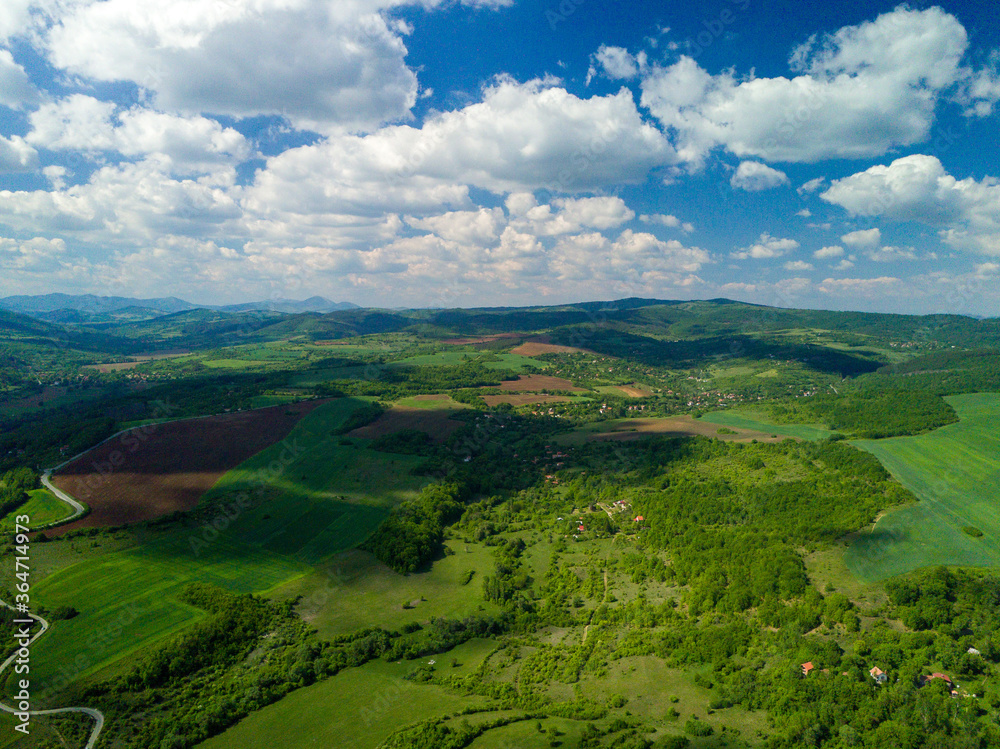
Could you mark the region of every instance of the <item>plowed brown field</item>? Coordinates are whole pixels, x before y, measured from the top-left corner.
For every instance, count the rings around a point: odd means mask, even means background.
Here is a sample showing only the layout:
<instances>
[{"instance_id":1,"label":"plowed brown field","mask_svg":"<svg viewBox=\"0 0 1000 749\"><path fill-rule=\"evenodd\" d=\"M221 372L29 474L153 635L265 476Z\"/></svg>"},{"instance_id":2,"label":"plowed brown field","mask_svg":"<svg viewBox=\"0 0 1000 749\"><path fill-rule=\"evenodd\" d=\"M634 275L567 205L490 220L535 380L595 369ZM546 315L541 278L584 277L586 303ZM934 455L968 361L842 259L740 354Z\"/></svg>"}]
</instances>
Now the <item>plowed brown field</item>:
<instances>
[{"instance_id":1,"label":"plowed brown field","mask_svg":"<svg viewBox=\"0 0 1000 749\"><path fill-rule=\"evenodd\" d=\"M499 387L502 390L516 392L535 392L543 390L555 390L577 392L587 392L584 388L575 387L570 380L552 376L531 374L519 376L518 380L503 381Z\"/></svg>"},{"instance_id":2,"label":"plowed brown field","mask_svg":"<svg viewBox=\"0 0 1000 749\"><path fill-rule=\"evenodd\" d=\"M53 484L90 507L90 514L78 521L47 532L48 536L56 536L78 528L112 526L136 523L161 517L175 511L192 509L203 494L225 473L265 448L284 439L299 420L323 401L306 401L297 403L236 413L150 425L128 431L89 451L61 469L52 478Z\"/></svg>"}]
</instances>

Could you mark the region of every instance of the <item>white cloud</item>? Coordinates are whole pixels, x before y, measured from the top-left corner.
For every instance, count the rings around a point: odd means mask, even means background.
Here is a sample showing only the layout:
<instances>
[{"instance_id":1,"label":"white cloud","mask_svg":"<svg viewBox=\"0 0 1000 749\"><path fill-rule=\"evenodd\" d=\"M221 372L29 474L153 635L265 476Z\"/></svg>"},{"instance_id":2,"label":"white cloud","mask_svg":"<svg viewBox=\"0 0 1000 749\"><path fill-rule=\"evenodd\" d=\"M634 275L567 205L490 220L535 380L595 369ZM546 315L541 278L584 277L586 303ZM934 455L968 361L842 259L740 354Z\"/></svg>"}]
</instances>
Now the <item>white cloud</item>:
<instances>
[{"instance_id":1,"label":"white cloud","mask_svg":"<svg viewBox=\"0 0 1000 749\"><path fill-rule=\"evenodd\" d=\"M116 109L116 104L81 94L74 94L60 101L46 103L30 115L31 130L26 139L29 143L51 150L79 150L90 151L109 150L114 147L114 140L112 118Z\"/></svg>"},{"instance_id":2,"label":"white cloud","mask_svg":"<svg viewBox=\"0 0 1000 749\"><path fill-rule=\"evenodd\" d=\"M167 172L164 163L153 158L138 163L103 167L95 172L88 183L50 191L0 191L0 220L20 231L77 232L82 238L104 243L135 245L163 235L210 235L226 222L239 218L241 211L226 189L230 185L214 185L201 181L172 179Z\"/></svg>"},{"instance_id":3,"label":"white cloud","mask_svg":"<svg viewBox=\"0 0 1000 749\"><path fill-rule=\"evenodd\" d=\"M61 16L47 36L50 61L66 71L101 81L131 80L154 94L158 107L195 113L208 112L242 117L263 114L284 115L299 127L319 129L368 128L407 116L417 96L417 77L405 64L406 49L397 26L391 27L378 12L390 3L353 0L325 3L302 0L230 0L210 3L193 0L84 0Z\"/></svg>"},{"instance_id":4,"label":"white cloud","mask_svg":"<svg viewBox=\"0 0 1000 749\"><path fill-rule=\"evenodd\" d=\"M605 76L612 79L632 79L639 75L640 71L645 70L647 63L646 52L639 52L638 55L633 55L621 47L602 45L599 49L594 58L601 68Z\"/></svg>"},{"instance_id":5,"label":"white cloud","mask_svg":"<svg viewBox=\"0 0 1000 749\"><path fill-rule=\"evenodd\" d=\"M0 5L0 42L5 41L11 37L20 33L28 27L30 23L29 8L36 0L5 0Z\"/></svg>"},{"instance_id":6,"label":"white cloud","mask_svg":"<svg viewBox=\"0 0 1000 749\"><path fill-rule=\"evenodd\" d=\"M802 184L797 190L800 194L813 193L824 185L826 181L825 177L821 176L808 181Z\"/></svg>"},{"instance_id":7,"label":"white cloud","mask_svg":"<svg viewBox=\"0 0 1000 749\"><path fill-rule=\"evenodd\" d=\"M751 161L744 161L739 164L736 172L730 181L732 187L750 191L761 191L789 184L788 176L783 172L772 168L759 162Z\"/></svg>"},{"instance_id":8,"label":"white cloud","mask_svg":"<svg viewBox=\"0 0 1000 749\"><path fill-rule=\"evenodd\" d=\"M626 230L613 242L596 233L570 236L560 240L553 249L552 269L563 279L585 279L637 283L666 282L672 284L680 282L682 275L696 272L710 260L709 253L697 247L687 247L675 240L665 242L648 233Z\"/></svg>"},{"instance_id":9,"label":"white cloud","mask_svg":"<svg viewBox=\"0 0 1000 749\"><path fill-rule=\"evenodd\" d=\"M39 237L27 240L22 240L0 237L0 268L17 271L28 271L36 273L49 271L58 265L60 259L66 252L65 242L59 238L52 239Z\"/></svg>"},{"instance_id":10,"label":"white cloud","mask_svg":"<svg viewBox=\"0 0 1000 749\"><path fill-rule=\"evenodd\" d=\"M37 102L38 98L38 93L30 81L27 74L22 66L16 63L12 55L8 50L0 48L0 105L16 109L22 109ZM2 18L0 19L0 28L3 24Z\"/></svg>"},{"instance_id":11,"label":"white cloud","mask_svg":"<svg viewBox=\"0 0 1000 749\"><path fill-rule=\"evenodd\" d=\"M0 136L0 174L7 173L32 171L38 167L38 153L18 135L7 138Z\"/></svg>"},{"instance_id":12,"label":"white cloud","mask_svg":"<svg viewBox=\"0 0 1000 749\"><path fill-rule=\"evenodd\" d=\"M810 218L814 214L808 209L803 209L795 213L796 217L797 216L805 218Z\"/></svg>"},{"instance_id":13,"label":"white cloud","mask_svg":"<svg viewBox=\"0 0 1000 749\"><path fill-rule=\"evenodd\" d=\"M862 230L851 232L842 236L841 240L846 245L857 248L873 248L878 246L881 242L881 231L877 228L866 230Z\"/></svg>"},{"instance_id":14,"label":"white cloud","mask_svg":"<svg viewBox=\"0 0 1000 749\"><path fill-rule=\"evenodd\" d=\"M264 215L292 216L333 213L371 215L387 211L420 213L469 208L468 185L499 193L529 191L544 188L560 191L586 191L626 182L642 182L651 168L674 158L668 144L656 129L642 122L627 89L613 95L582 100L541 80L518 84L503 78L485 91L483 101L431 119L420 128L393 125L367 136L338 136L314 145L291 149L271 158L245 193L249 206Z\"/></svg>"},{"instance_id":15,"label":"white cloud","mask_svg":"<svg viewBox=\"0 0 1000 749\"><path fill-rule=\"evenodd\" d=\"M886 246L872 249L865 253L868 258L876 262L885 262L912 261L918 259L913 248Z\"/></svg>"},{"instance_id":16,"label":"white cloud","mask_svg":"<svg viewBox=\"0 0 1000 749\"><path fill-rule=\"evenodd\" d=\"M953 247L988 254L1000 254L1000 185L995 178L957 180L946 172L937 157L918 154L898 159L887 166L880 165L834 182L820 197L827 202L841 206L855 215L884 217L895 221L913 221L937 227L943 241Z\"/></svg>"},{"instance_id":17,"label":"white cloud","mask_svg":"<svg viewBox=\"0 0 1000 749\"><path fill-rule=\"evenodd\" d=\"M789 66L800 74L792 78L737 78L731 71L712 76L687 56L667 68L654 68L642 83L642 103L668 128L677 134L679 155L697 165L713 147L722 146L739 157L759 157L770 161L813 162L829 158L856 158L882 155L894 147L920 142L927 137L934 118L935 105L942 92L960 79L959 63L967 47L967 34L957 19L938 8L917 11L902 7L858 26L844 28L820 39L815 38L793 51Z\"/></svg>"},{"instance_id":18,"label":"white cloud","mask_svg":"<svg viewBox=\"0 0 1000 749\"><path fill-rule=\"evenodd\" d=\"M30 115L31 131L25 139L33 145L51 150L115 151L129 157L158 154L169 158L175 171L182 173L210 171L217 165L239 163L250 156L250 147L243 135L231 128L223 128L217 121L199 116L183 117L136 107L116 114L116 104L81 94L75 94L59 101L47 103Z\"/></svg>"},{"instance_id":19,"label":"white cloud","mask_svg":"<svg viewBox=\"0 0 1000 749\"><path fill-rule=\"evenodd\" d=\"M776 238L765 232L761 234L757 243L733 253L732 257L739 259L768 259L780 257L799 247L799 243L793 239L781 238Z\"/></svg>"},{"instance_id":20,"label":"white cloud","mask_svg":"<svg viewBox=\"0 0 1000 749\"><path fill-rule=\"evenodd\" d=\"M843 247L837 246L826 246L814 252L813 255L816 259L830 259L844 256L844 251Z\"/></svg>"},{"instance_id":21,"label":"white cloud","mask_svg":"<svg viewBox=\"0 0 1000 749\"><path fill-rule=\"evenodd\" d=\"M887 289L892 289L901 283L901 279L894 277L863 278L846 278L838 279L828 278L822 281L818 288L821 292L835 295L847 293L857 296L870 297L885 293Z\"/></svg>"},{"instance_id":22,"label":"white cloud","mask_svg":"<svg viewBox=\"0 0 1000 749\"><path fill-rule=\"evenodd\" d=\"M804 271L813 270L815 266L805 261L799 260L797 261L789 261L784 264L784 269L792 271Z\"/></svg>"},{"instance_id":23,"label":"white cloud","mask_svg":"<svg viewBox=\"0 0 1000 749\"><path fill-rule=\"evenodd\" d=\"M964 82L964 86L958 98L966 107L966 114L970 116L987 117L993 113L996 102L1000 100L1000 50L994 50L987 65L977 71L967 70L968 79Z\"/></svg>"},{"instance_id":24,"label":"white cloud","mask_svg":"<svg viewBox=\"0 0 1000 749\"><path fill-rule=\"evenodd\" d=\"M502 209L497 208L491 209L481 208L476 211L456 211L424 218L407 217L406 222L413 227L430 231L443 239L463 244L484 245L497 240L506 223L506 218Z\"/></svg>"},{"instance_id":25,"label":"white cloud","mask_svg":"<svg viewBox=\"0 0 1000 749\"><path fill-rule=\"evenodd\" d=\"M680 228L685 232L690 233L694 232L695 228L693 224L689 222L683 222L675 216L668 214L644 214L639 216L640 222L647 223L657 224L672 228Z\"/></svg>"},{"instance_id":26,"label":"white cloud","mask_svg":"<svg viewBox=\"0 0 1000 749\"><path fill-rule=\"evenodd\" d=\"M836 270L847 270L853 268L855 264L855 262L849 258L844 258L833 268Z\"/></svg>"}]
</instances>

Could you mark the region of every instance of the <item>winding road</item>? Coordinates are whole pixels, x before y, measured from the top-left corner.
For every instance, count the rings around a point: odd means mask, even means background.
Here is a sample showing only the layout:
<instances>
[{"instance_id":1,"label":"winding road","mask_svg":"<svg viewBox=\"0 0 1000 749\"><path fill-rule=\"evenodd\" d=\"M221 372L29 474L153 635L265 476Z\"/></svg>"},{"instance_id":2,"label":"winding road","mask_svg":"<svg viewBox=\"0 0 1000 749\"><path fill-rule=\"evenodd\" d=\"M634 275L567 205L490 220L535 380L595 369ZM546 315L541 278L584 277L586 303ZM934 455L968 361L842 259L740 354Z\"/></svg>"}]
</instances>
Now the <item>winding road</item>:
<instances>
[{"instance_id":1,"label":"winding road","mask_svg":"<svg viewBox=\"0 0 1000 749\"><path fill-rule=\"evenodd\" d=\"M81 517L87 512L87 508L51 483L51 476L52 470L48 470L41 476L41 484L59 499L69 504L74 510L74 514L68 517L47 525L31 529L33 530L40 530L57 525L62 525L73 521Z\"/></svg>"},{"instance_id":2,"label":"winding road","mask_svg":"<svg viewBox=\"0 0 1000 749\"><path fill-rule=\"evenodd\" d=\"M87 743L84 749L94 749L105 721L104 715L99 710L83 707L66 707L53 709L28 711L28 715L33 716L51 715L67 713L81 713L89 716L96 721ZM41 479L42 484L58 498L67 503L75 510L73 515L50 525L44 526L45 528L66 523L76 519L86 513L87 508L64 492L58 489L50 482L51 470L45 472ZM28 641L27 648L31 646L35 641L49 629L49 623L39 615L28 613L26 616L41 624L41 629ZM0 666L0 675L18 658L16 649ZM16 714L20 712L0 701L0 711L12 714ZM9 609L24 617L14 606L0 599L0 605Z\"/></svg>"}]
</instances>

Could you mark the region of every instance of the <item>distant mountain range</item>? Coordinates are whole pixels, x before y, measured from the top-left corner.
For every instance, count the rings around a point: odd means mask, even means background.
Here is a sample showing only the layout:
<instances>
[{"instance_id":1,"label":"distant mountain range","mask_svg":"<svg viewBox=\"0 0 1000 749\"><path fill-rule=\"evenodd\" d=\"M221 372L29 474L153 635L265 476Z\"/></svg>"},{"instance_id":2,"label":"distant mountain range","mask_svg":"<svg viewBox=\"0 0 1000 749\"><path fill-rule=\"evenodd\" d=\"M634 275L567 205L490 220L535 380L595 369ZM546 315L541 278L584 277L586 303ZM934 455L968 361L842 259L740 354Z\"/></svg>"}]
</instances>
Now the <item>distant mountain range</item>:
<instances>
[{"instance_id":1,"label":"distant mountain range","mask_svg":"<svg viewBox=\"0 0 1000 749\"><path fill-rule=\"evenodd\" d=\"M324 314L336 311L357 309L358 305L347 302L334 302L318 295L305 300L275 299L231 305L199 305L174 297L146 299L113 296L75 295L53 293L42 295L19 295L0 298L0 309L27 315L38 319L67 324L80 324L111 321L122 322L152 319L159 316L198 309L208 309L225 312L267 311L292 314L311 312Z\"/></svg>"}]
</instances>

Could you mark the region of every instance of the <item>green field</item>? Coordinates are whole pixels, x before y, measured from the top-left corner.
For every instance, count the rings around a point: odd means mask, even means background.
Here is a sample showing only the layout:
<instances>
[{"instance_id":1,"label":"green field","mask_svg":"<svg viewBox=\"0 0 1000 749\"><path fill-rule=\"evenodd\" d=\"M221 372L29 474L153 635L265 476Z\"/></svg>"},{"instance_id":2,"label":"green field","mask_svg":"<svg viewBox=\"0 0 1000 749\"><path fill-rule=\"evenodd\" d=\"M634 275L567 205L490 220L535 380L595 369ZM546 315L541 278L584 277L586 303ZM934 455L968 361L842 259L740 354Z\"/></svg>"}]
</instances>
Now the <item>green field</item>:
<instances>
[{"instance_id":1,"label":"green field","mask_svg":"<svg viewBox=\"0 0 1000 749\"><path fill-rule=\"evenodd\" d=\"M402 726L437 716L451 714L461 709L486 702L483 698L467 696L437 686L417 684L402 678L424 660L415 662L389 663L378 660L359 668L348 669L329 679L296 691L279 701L251 715L226 732L199 745L199 749L268 749L279 746L283 749L303 749L317 747L328 749L373 749ZM444 656L435 656L442 663Z\"/></svg>"},{"instance_id":2,"label":"green field","mask_svg":"<svg viewBox=\"0 0 1000 749\"><path fill-rule=\"evenodd\" d=\"M767 420L767 416L758 412L724 410L701 415L700 420L726 427L749 429L776 435L792 437L808 440L816 440L828 438L833 432L820 425L775 424Z\"/></svg>"},{"instance_id":3,"label":"green field","mask_svg":"<svg viewBox=\"0 0 1000 749\"><path fill-rule=\"evenodd\" d=\"M845 554L845 560L851 572L864 581L876 581L930 565L1000 566L1000 499L996 496L1000 481L1000 434L996 431L1000 418L1000 394L977 394L947 397L961 421L923 435L852 443L876 456L890 472L921 500L916 504L894 510L878 521L873 529L857 534ZM976 539L962 531L966 526L980 529L984 535Z\"/></svg>"},{"instance_id":4,"label":"green field","mask_svg":"<svg viewBox=\"0 0 1000 749\"><path fill-rule=\"evenodd\" d=\"M470 405L453 400L450 396L446 396L444 400L434 400L420 399L413 397L401 398L394 403L400 406L430 410L471 409Z\"/></svg>"},{"instance_id":5,"label":"green field","mask_svg":"<svg viewBox=\"0 0 1000 749\"><path fill-rule=\"evenodd\" d=\"M29 492L30 499L20 508L0 520L0 529L7 531L14 528L15 516L26 515L30 518L30 527L37 528L62 520L71 516L74 511L68 504L56 498L52 493L45 489L40 489Z\"/></svg>"},{"instance_id":6,"label":"green field","mask_svg":"<svg viewBox=\"0 0 1000 749\"><path fill-rule=\"evenodd\" d=\"M492 573L494 564L490 549L480 544L466 544L459 541L448 541L447 546L453 553L434 563L429 570L403 576L391 570L366 552L352 551L340 555L317 567L315 572L277 588L270 594L278 600L302 596L301 612L322 638L326 638L368 627L397 628L415 620L426 621L435 617L460 618L483 611L496 614L498 608L484 601L482 583L484 576ZM463 576L469 571L476 572L468 584L462 585Z\"/></svg>"},{"instance_id":7,"label":"green field","mask_svg":"<svg viewBox=\"0 0 1000 749\"><path fill-rule=\"evenodd\" d=\"M314 563L357 545L375 530L390 508L401 501L414 496L427 480L409 473L422 460L418 457L388 454L367 449L365 440L344 440L335 432L351 412L365 402L359 399L343 398L321 405L300 421L285 440L259 453L225 475L205 496L203 501L228 503L242 492L258 493L263 485L265 501L242 513L232 522L227 531L230 536L281 554L292 555L305 562Z\"/></svg>"},{"instance_id":8,"label":"green field","mask_svg":"<svg viewBox=\"0 0 1000 749\"><path fill-rule=\"evenodd\" d=\"M476 352L462 351L445 351L432 354L417 355L391 363L395 365L426 366L456 366L466 361L475 361L481 359L482 355ZM523 370L526 366L530 366L544 369L548 366L545 362L525 356L507 353L489 354L490 359L495 358L500 361L484 361L482 365L489 369L519 372Z\"/></svg>"},{"instance_id":9,"label":"green field","mask_svg":"<svg viewBox=\"0 0 1000 749\"><path fill-rule=\"evenodd\" d=\"M210 582L238 592L263 591L309 571L309 567L221 536L194 554L190 542L191 532L175 532L133 549L92 557L49 575L33 586L33 599L50 609L72 605L80 614L71 620L53 622L51 630L32 649L32 672L38 696L57 679L72 681L94 672L202 617L204 613L177 600L178 594L192 581Z\"/></svg>"}]
</instances>

